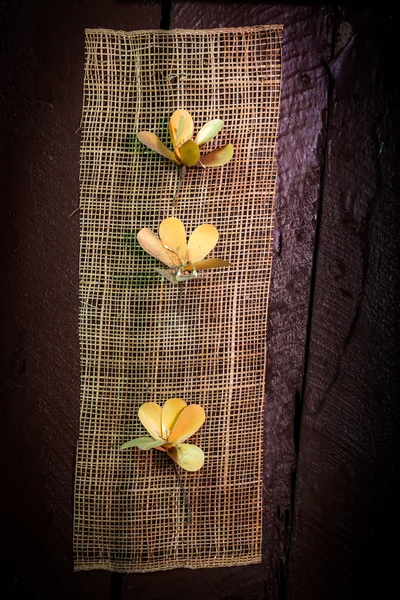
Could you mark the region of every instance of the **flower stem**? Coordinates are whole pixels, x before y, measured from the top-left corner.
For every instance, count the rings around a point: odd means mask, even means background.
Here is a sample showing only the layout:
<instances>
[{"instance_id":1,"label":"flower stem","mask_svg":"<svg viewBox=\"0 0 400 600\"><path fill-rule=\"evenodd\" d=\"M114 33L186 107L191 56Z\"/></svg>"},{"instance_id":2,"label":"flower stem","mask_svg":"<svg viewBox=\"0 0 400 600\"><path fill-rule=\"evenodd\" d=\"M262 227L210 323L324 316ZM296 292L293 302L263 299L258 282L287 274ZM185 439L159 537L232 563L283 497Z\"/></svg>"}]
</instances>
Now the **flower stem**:
<instances>
[{"instance_id":1,"label":"flower stem","mask_svg":"<svg viewBox=\"0 0 400 600\"><path fill-rule=\"evenodd\" d=\"M186 167L187 166L183 165L180 168L179 173L179 177L178 186L175 194L173 198L172 203L173 207L176 207L176 205L178 197L182 184L186 171Z\"/></svg>"},{"instance_id":2,"label":"flower stem","mask_svg":"<svg viewBox=\"0 0 400 600\"><path fill-rule=\"evenodd\" d=\"M178 313L181 314L182 312L182 306L183 290L183 286L184 285L180 284L179 296L178 303Z\"/></svg>"},{"instance_id":3,"label":"flower stem","mask_svg":"<svg viewBox=\"0 0 400 600\"><path fill-rule=\"evenodd\" d=\"M184 505L186 514L185 517L185 524L191 524L192 522L192 512L191 507L188 501L187 495L185 490L179 473L178 468L175 462L173 462L173 464L175 472L181 491Z\"/></svg>"}]
</instances>

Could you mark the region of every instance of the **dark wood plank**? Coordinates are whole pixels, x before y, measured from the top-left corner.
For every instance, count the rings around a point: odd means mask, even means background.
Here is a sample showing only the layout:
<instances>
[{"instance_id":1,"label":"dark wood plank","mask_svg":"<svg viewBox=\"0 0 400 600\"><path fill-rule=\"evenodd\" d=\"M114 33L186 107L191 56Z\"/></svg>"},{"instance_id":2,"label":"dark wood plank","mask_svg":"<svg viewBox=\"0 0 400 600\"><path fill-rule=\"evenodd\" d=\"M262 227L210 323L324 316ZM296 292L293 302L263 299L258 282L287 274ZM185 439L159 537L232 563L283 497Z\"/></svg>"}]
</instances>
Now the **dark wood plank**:
<instances>
[{"instance_id":1,"label":"dark wood plank","mask_svg":"<svg viewBox=\"0 0 400 600\"><path fill-rule=\"evenodd\" d=\"M158 28L160 21L160 7L158 2L109 2L102 0L81 2L44 0L34 3L27 0L1 3L0 34L1 55L0 68L1 133L0 137L2 197L1 206L2 279L1 304L2 360L0 456L3 487L0 498L2 520L1 597L16 599L62 600L67 599L103 600L109 597L110 574L105 572L73 573L72 548L74 454L78 433L80 378L78 334L78 282L79 216L68 217L78 204L79 182L79 126L81 113L84 52L84 28L103 26L119 29Z\"/></svg>"},{"instance_id":2,"label":"dark wood plank","mask_svg":"<svg viewBox=\"0 0 400 600\"><path fill-rule=\"evenodd\" d=\"M323 200L307 380L301 436L301 451L296 498L296 516L290 564L289 598L321 600L394 597L397 584L399 522L398 518L399 494L397 483L400 464L400 358L399 354L400 224L400 140L400 101L397 21L391 8L380 6L372 8L346 8L338 16L337 29L343 46L352 28L352 38L329 63L332 91L332 110L329 131L329 148Z\"/></svg>"},{"instance_id":3,"label":"dark wood plank","mask_svg":"<svg viewBox=\"0 0 400 600\"><path fill-rule=\"evenodd\" d=\"M261 600L263 596L263 575L258 565L254 566L191 570L177 569L169 571L145 574L125 575L124 591L123 600L159 600L167 594L173 594L177 597L183 598L189 596L190 600Z\"/></svg>"},{"instance_id":4,"label":"dark wood plank","mask_svg":"<svg viewBox=\"0 0 400 600\"><path fill-rule=\"evenodd\" d=\"M301 394L316 221L318 209L327 98L326 76L321 62L329 56L328 23L331 10L324 8L236 3L174 1L171 28L211 28L276 23L285 23L283 54L284 62L281 116L278 150L279 175L276 202L276 235L272 285L269 311L268 377L265 417L265 547L263 564L238 568L191 571L178 570L154 575L127 575L126 580L126 600L143 597L149 600L160 598L165 590L173 589L177 595L190 588L191 600L234 600L276 599L284 593L292 511L292 480L296 464L295 431L295 400Z\"/></svg>"}]
</instances>

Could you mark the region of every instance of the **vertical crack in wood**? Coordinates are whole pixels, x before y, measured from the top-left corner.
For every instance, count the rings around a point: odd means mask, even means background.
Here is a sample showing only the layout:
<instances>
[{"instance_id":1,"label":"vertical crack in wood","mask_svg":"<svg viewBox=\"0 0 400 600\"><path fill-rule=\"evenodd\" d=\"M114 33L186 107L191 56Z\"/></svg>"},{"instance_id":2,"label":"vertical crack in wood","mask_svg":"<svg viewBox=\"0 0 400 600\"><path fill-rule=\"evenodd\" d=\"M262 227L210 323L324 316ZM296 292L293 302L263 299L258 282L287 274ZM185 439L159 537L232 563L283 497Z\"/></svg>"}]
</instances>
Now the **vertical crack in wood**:
<instances>
[{"instance_id":1,"label":"vertical crack in wood","mask_svg":"<svg viewBox=\"0 0 400 600\"><path fill-rule=\"evenodd\" d=\"M161 0L161 9L160 30L169 30L171 25L171 21L173 6L173 0Z\"/></svg>"},{"instance_id":2,"label":"vertical crack in wood","mask_svg":"<svg viewBox=\"0 0 400 600\"><path fill-rule=\"evenodd\" d=\"M295 410L293 426L293 438L295 450L295 464L292 475L291 488L291 501L290 522L288 528L288 535L286 559L286 572L279 587L279 600L289 600L287 595L289 574L289 565L292 548L292 540L297 494L297 477L301 445L302 420L304 404L304 398L307 382L314 302L318 261L319 255L321 221L323 202L326 187L329 151L329 141L332 119L333 109L334 81L329 66L329 61L334 59L341 9L337 4L333 9L332 22L332 37L330 47L330 56L328 61L321 63L326 72L327 82L327 105L324 142L323 148L320 180L319 203L315 229L315 241L313 254L310 287L310 297L307 321L303 375L301 391L296 390L295 397ZM264 600L268 600L267 589L264 593Z\"/></svg>"}]
</instances>

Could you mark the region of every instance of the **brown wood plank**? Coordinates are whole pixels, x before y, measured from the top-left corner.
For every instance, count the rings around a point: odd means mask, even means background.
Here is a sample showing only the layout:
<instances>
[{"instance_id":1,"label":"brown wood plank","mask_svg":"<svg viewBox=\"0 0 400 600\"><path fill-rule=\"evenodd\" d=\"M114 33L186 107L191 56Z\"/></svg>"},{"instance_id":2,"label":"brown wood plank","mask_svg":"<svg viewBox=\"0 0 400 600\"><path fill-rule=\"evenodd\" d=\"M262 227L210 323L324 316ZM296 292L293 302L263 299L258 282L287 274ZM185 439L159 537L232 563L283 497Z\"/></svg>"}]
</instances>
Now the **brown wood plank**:
<instances>
[{"instance_id":1,"label":"brown wood plank","mask_svg":"<svg viewBox=\"0 0 400 600\"><path fill-rule=\"evenodd\" d=\"M400 420L399 294L400 270L400 179L399 175L400 153L400 101L397 21L390 7L380 6L366 9L345 8L338 16L337 31L341 47L352 32L351 39L329 63L332 95L326 177L324 188L309 360L301 436L301 450L296 498L296 515L290 564L289 597L295 600L389 598L396 594L399 526L398 516L399 496L397 481L400 464L399 430Z\"/></svg>"},{"instance_id":2,"label":"brown wood plank","mask_svg":"<svg viewBox=\"0 0 400 600\"><path fill-rule=\"evenodd\" d=\"M329 51L328 31L329 9L323 8L216 2L173 2L171 28L211 28L276 23L285 23L283 89L278 149L279 174L276 201L276 237L272 287L269 311L268 382L265 416L265 548L263 564L246 567L195 571L178 570L150 575L129 575L125 577L126 599L143 598L155 600L171 589L178 595L189 589L192 600L275 599L284 593L287 565L286 561L291 528L292 480L296 463L295 440L295 402L301 391L303 373L316 219L318 209L327 98L326 78L322 62Z\"/></svg>"},{"instance_id":3,"label":"brown wood plank","mask_svg":"<svg viewBox=\"0 0 400 600\"><path fill-rule=\"evenodd\" d=\"M4 483L0 498L2 519L2 597L20 599L104 599L109 597L110 573L98 572L73 574L72 547L74 455L78 433L80 378L78 334L78 283L79 215L68 218L79 202L79 127L81 112L84 51L84 28L104 26L118 29L159 28L160 7L158 2L114 3L103 0L81 2L44 0L34 3L27 0L16 0L2 5L0 44L1 126L0 137L2 198L1 207L2 280L1 302L2 362L1 381L1 469Z\"/></svg>"}]
</instances>

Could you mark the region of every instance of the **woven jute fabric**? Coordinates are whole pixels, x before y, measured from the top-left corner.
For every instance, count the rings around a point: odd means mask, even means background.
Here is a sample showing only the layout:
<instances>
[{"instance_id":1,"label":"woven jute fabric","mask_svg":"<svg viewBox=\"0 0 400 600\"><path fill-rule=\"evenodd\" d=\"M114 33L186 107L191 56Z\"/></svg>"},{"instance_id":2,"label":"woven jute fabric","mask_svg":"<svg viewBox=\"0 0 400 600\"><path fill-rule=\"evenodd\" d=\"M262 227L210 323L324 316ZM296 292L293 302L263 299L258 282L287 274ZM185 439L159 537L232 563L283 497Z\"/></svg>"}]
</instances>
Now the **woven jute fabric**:
<instances>
[{"instance_id":1,"label":"woven jute fabric","mask_svg":"<svg viewBox=\"0 0 400 600\"><path fill-rule=\"evenodd\" d=\"M100 568L125 572L141 572L180 567L197 568L238 565L260 562L262 551L262 455L268 294L271 274L273 209L276 175L275 152L281 85L281 25L197 31L87 31L82 123L80 216L81 220L80 286L81 410L76 466L74 532L75 570ZM122 443L146 433L137 418L138 407L148 400L161 404L173 396L204 406L207 417L203 427L188 441L201 447L205 454L205 466L196 473L181 472L181 482L192 510L192 523L188 524L182 488L168 456L159 450L120 449ZM201 223L215 224L221 237L212 255L230 261L232 267L200 273L199 278L173 285L154 270L161 265L144 253L135 241L137 230L146 226L157 232L160 221L172 215L184 221L188 234ZM225 167L187 169L176 206L171 203L179 182L178 166L144 147L136 138L137 131L154 131L169 147L168 120L177 108L187 109L193 117L196 132L207 120L222 118L225 126L206 150L232 142L235 149L234 158Z\"/></svg>"}]
</instances>

